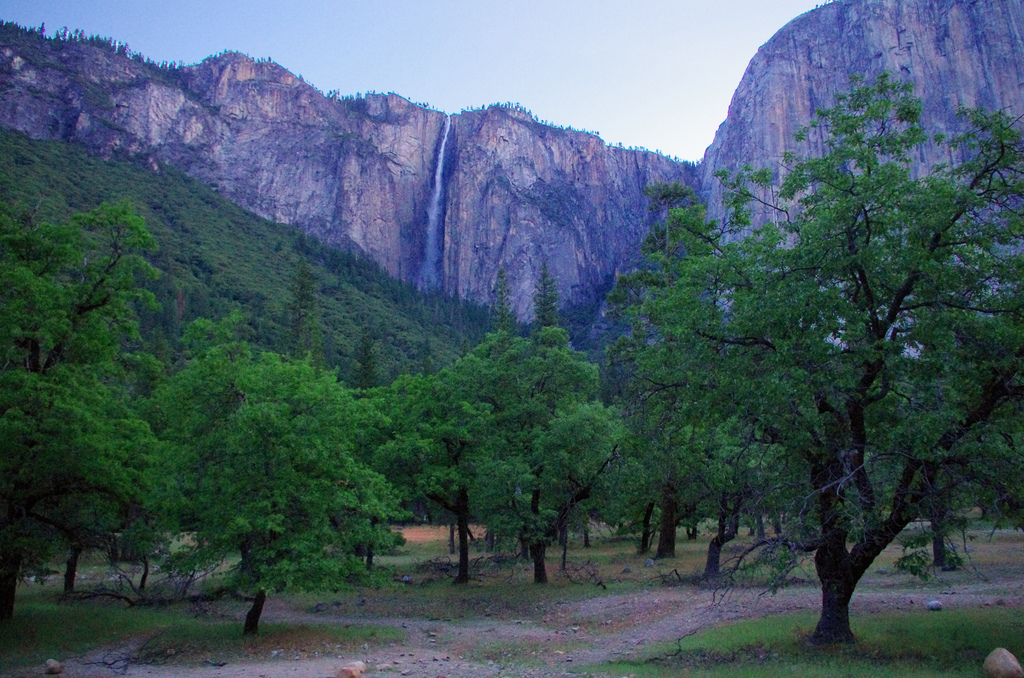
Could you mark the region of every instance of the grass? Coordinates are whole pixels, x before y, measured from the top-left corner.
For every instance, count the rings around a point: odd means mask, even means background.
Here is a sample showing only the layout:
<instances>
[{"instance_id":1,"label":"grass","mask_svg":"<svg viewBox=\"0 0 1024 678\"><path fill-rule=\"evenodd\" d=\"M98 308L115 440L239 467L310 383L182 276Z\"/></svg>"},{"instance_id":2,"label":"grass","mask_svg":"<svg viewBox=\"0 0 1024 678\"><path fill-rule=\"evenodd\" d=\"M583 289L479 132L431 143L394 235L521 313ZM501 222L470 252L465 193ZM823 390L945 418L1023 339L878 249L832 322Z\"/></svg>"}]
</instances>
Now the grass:
<instances>
[{"instance_id":1,"label":"grass","mask_svg":"<svg viewBox=\"0 0 1024 678\"><path fill-rule=\"evenodd\" d=\"M98 645L112 644L137 635L151 633L153 629L173 624L180 615L151 609L127 610L109 605L64 605L36 600L24 603L19 595L14 621L0 624L0 672L16 667L43 663L47 659L78 655Z\"/></svg>"},{"instance_id":2,"label":"grass","mask_svg":"<svg viewBox=\"0 0 1024 678\"><path fill-rule=\"evenodd\" d=\"M243 637L241 621L199 619L184 605L165 609L131 608L94 601L70 604L52 602L53 593L34 591L20 597L13 622L0 624L0 673L29 666L40 665L50 658L62 659L81 656L99 647L122 648L131 644L136 658L149 663L194 663L206 660L231 661L243 658L268 658L279 655L302 658L334 654L369 644L376 645L403 641L404 631L388 627L346 625L262 624L258 637Z\"/></svg>"},{"instance_id":3,"label":"grass","mask_svg":"<svg viewBox=\"0 0 1024 678\"><path fill-rule=\"evenodd\" d=\"M946 610L940 613L920 612L864 615L853 618L853 628L858 640L854 645L821 648L807 645L806 640L817 620L816 613L801 613L736 623L712 629L671 644L655 646L646 651L646 659L607 665L603 670L646 677L676 676L709 677L777 676L781 675L873 677L892 676L977 676L987 654L996 647L1005 647L1018 656L1024 656L1024 640L1018 632L1024 623L1024 610L996 608Z\"/></svg>"},{"instance_id":4,"label":"grass","mask_svg":"<svg viewBox=\"0 0 1024 678\"><path fill-rule=\"evenodd\" d=\"M19 587L14 623L0 625L0 675L41 665L47 658L66 659L103 647L123 648L132 641L137 659L153 663L287 659L350 654L365 645L379 646L405 642L404 631L385 626L352 624L352 619L436 620L439 646L470 661L527 667L557 662L637 623L629 614L602 613L601 598L616 594L657 596L660 589L702 569L708 539L678 541L676 557L645 566L646 556L636 554L633 540L594 534L593 548L584 549L575 541L569 551L570 564L587 562L597 569L604 587L575 583L559 573L557 548L549 552L550 585L532 586L530 563L515 560L481 569L469 585L454 587L449 579L422 564L448 555L446 528L405 528L406 544L377 558L382 584L331 594L289 594L280 596L295 612L318 613L317 624L273 624L263 621L258 638L242 638L240 620L248 604L227 599L205 606L205 617L185 603L162 609L134 608L94 601L58 605L59 581ZM898 545L888 548L864 578L857 591L924 601L964 588L991 596L993 606L980 608L948 607L940 613L886 609L885 613L854 613L852 621L858 644L835 648L811 648L804 641L817 620L813 612L732 623L672 643L637 647L629 662L587 667L573 664L574 672L599 671L600 675L649 677L678 676L977 676L986 654L999 645L1024 658L1024 610L1012 605L1020 589L1006 584L1019 579L1022 540L1020 532L976 526L970 543L971 569L941 574L924 583L892 568L902 551ZM83 588L104 580L108 573L101 562L83 567ZM506 635L474 631L517 621L534 630ZM644 618L651 624L674 609L665 605L644 608ZM740 583L758 587L758 572L747 572ZM750 539L746 537L729 546L725 556L739 552ZM462 633L449 636L441 622L464 626ZM802 573L805 588L816 589L813 573ZM473 558L490 555L474 548ZM406 573L412 582L400 583Z\"/></svg>"}]
</instances>

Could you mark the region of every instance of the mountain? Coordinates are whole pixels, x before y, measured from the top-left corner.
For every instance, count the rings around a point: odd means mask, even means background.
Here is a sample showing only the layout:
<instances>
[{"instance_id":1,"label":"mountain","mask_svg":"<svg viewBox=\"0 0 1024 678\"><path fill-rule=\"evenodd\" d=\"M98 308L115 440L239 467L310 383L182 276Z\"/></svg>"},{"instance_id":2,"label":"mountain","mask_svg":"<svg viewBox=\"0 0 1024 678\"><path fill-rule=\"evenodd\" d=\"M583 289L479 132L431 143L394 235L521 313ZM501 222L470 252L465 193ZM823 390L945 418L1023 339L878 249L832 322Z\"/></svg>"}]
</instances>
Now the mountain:
<instances>
[{"instance_id":1,"label":"mountain","mask_svg":"<svg viewBox=\"0 0 1024 678\"><path fill-rule=\"evenodd\" d=\"M832 107L835 93L849 88L849 75L862 75L870 79L883 71L904 82L912 83L923 104L922 123L928 133L954 133L964 128L956 114L959 106L1001 109L1013 116L1024 114L1024 4L1018 0L836 0L794 19L762 46L751 61L733 97L726 121L721 125L701 164L701 190L709 205L709 216L720 217L721 187L713 173L720 169L736 170L745 165L774 168L778 177L782 155L787 149L806 156L820 150L820 137L812 133L805 144L794 143L794 133L809 122L816 109ZM915 162L918 172L946 159L938 149L926 149Z\"/></svg>"},{"instance_id":2,"label":"mountain","mask_svg":"<svg viewBox=\"0 0 1024 678\"><path fill-rule=\"evenodd\" d=\"M364 253L397 278L479 302L490 302L499 266L506 269L512 288L512 304L521 318L531 317L533 289L543 263L547 263L565 302L585 302L620 269L633 265L651 220L642 189L654 181L696 182L695 166L648 152L611 147L592 134L544 125L517 105L500 105L450 116L421 107L393 94L356 97L326 96L277 64L227 52L192 66L155 65L111 41L65 33L50 39L6 23L0 30L0 125L40 139L73 141L99 157L127 157L155 168L170 165L199 180L238 205L272 221L290 224L328 244ZM437 200L436 219L430 220L427 209Z\"/></svg>"},{"instance_id":3,"label":"mountain","mask_svg":"<svg viewBox=\"0 0 1024 678\"><path fill-rule=\"evenodd\" d=\"M435 293L424 293L394 278L365 257L327 246L289 226L273 223L243 210L187 174L166 165L155 172L130 161L97 159L78 146L58 141L31 140L21 133L0 129L0 200L29 210L37 220L64 222L74 213L93 209L102 202L131 201L158 242L158 248L146 257L160 272L158 279L139 281L155 295L160 308L139 310L145 347L168 362L175 362L181 353L180 337L186 324L199 317L218 319L237 309L246 317L245 338L259 349L291 354L295 348L293 288L302 261L309 266L317 293L325 360L351 385L358 367L357 348L364 333L373 338L378 381L385 384L400 374L450 364L489 328L487 309Z\"/></svg>"}]
</instances>

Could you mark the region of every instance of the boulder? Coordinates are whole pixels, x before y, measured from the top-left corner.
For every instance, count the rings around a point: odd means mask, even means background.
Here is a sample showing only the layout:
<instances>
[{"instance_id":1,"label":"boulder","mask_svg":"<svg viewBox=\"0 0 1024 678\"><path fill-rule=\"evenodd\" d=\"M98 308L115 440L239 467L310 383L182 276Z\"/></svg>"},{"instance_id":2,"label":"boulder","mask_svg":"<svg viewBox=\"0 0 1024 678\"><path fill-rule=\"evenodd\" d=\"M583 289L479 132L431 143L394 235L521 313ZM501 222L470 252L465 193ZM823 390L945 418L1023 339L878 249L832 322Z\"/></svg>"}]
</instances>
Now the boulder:
<instances>
[{"instance_id":1,"label":"boulder","mask_svg":"<svg viewBox=\"0 0 1024 678\"><path fill-rule=\"evenodd\" d=\"M983 667L984 675L988 678L1024 678L1024 671L1015 656L1007 650L1003 648L997 648L989 654L984 663Z\"/></svg>"},{"instance_id":2,"label":"boulder","mask_svg":"<svg viewBox=\"0 0 1024 678\"><path fill-rule=\"evenodd\" d=\"M45 673L49 675L54 675L63 673L64 667L62 663L56 660L52 659L48 659L45 663Z\"/></svg>"},{"instance_id":3,"label":"boulder","mask_svg":"<svg viewBox=\"0 0 1024 678\"><path fill-rule=\"evenodd\" d=\"M360 678L366 669L366 664L361 661L356 661L354 662L350 662L340 667L337 673L337 678Z\"/></svg>"}]
</instances>

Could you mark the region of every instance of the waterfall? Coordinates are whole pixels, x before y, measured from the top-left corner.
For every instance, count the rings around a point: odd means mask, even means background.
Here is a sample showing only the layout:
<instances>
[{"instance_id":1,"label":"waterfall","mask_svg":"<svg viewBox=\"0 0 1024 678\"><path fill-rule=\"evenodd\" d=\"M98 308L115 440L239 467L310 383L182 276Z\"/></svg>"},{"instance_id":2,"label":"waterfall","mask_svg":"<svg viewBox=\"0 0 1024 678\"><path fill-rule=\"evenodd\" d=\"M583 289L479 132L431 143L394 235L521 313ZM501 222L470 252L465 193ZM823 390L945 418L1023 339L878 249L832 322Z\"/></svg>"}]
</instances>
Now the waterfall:
<instances>
[{"instance_id":1,"label":"waterfall","mask_svg":"<svg viewBox=\"0 0 1024 678\"><path fill-rule=\"evenodd\" d=\"M424 256L419 276L419 285L421 289L430 289L435 288L440 284L441 276L440 266L442 243L440 239L444 216L442 202L444 198L444 164L446 147L451 125L451 116L446 116L444 130L437 158L432 195L427 211L427 235Z\"/></svg>"}]
</instances>

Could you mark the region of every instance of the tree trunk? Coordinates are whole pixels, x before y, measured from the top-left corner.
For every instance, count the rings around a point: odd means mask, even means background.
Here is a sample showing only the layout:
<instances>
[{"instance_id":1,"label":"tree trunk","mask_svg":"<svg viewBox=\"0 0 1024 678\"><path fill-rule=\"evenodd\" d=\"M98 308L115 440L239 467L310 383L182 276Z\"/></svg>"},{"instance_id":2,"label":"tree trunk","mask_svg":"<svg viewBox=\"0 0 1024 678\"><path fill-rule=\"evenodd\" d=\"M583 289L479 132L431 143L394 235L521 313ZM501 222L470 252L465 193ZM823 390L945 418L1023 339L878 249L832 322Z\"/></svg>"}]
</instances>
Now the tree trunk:
<instances>
[{"instance_id":1,"label":"tree trunk","mask_svg":"<svg viewBox=\"0 0 1024 678\"><path fill-rule=\"evenodd\" d=\"M808 641L812 644L821 645L839 643L853 643L855 639L850 627L849 614L849 604L854 588L843 578L837 579L822 579L822 605L820 618L814 631Z\"/></svg>"},{"instance_id":2,"label":"tree trunk","mask_svg":"<svg viewBox=\"0 0 1024 678\"><path fill-rule=\"evenodd\" d=\"M704 578L716 578L720 573L720 561L722 549L722 543L717 535L710 541L707 553L705 569L703 574Z\"/></svg>"},{"instance_id":3,"label":"tree trunk","mask_svg":"<svg viewBox=\"0 0 1024 678\"><path fill-rule=\"evenodd\" d=\"M22 558L20 554L0 554L0 621L11 620L13 615L18 579Z\"/></svg>"},{"instance_id":4,"label":"tree trunk","mask_svg":"<svg viewBox=\"0 0 1024 678\"><path fill-rule=\"evenodd\" d=\"M529 548L534 564L534 583L539 584L543 584L548 582L546 571L545 557L546 553L546 543L542 541L531 543Z\"/></svg>"},{"instance_id":5,"label":"tree trunk","mask_svg":"<svg viewBox=\"0 0 1024 678\"><path fill-rule=\"evenodd\" d=\"M731 512L728 508L727 501L723 498L720 505L722 507L718 519L718 531L709 544L704 574L704 578L716 578L720 573L720 560L723 546L734 539L739 531L739 514L734 512L738 510L738 504ZM729 513L734 513L730 517Z\"/></svg>"},{"instance_id":6,"label":"tree trunk","mask_svg":"<svg viewBox=\"0 0 1024 678\"><path fill-rule=\"evenodd\" d=\"M148 556L142 558L143 568L138 588L139 592L144 591L147 585L149 573L150 573L150 565Z\"/></svg>"},{"instance_id":7,"label":"tree trunk","mask_svg":"<svg viewBox=\"0 0 1024 678\"><path fill-rule=\"evenodd\" d=\"M698 525L696 524L685 526L685 533L688 541L695 541L698 536Z\"/></svg>"},{"instance_id":8,"label":"tree trunk","mask_svg":"<svg viewBox=\"0 0 1024 678\"><path fill-rule=\"evenodd\" d=\"M469 580L469 519L470 515L468 493L467 489L460 489L456 501L456 520L458 539L459 565L457 575L454 584L467 584Z\"/></svg>"},{"instance_id":9,"label":"tree trunk","mask_svg":"<svg viewBox=\"0 0 1024 678\"><path fill-rule=\"evenodd\" d=\"M366 558L365 562L366 566L366 571L370 573L373 569L374 563L374 549L372 545L366 547Z\"/></svg>"},{"instance_id":10,"label":"tree trunk","mask_svg":"<svg viewBox=\"0 0 1024 678\"><path fill-rule=\"evenodd\" d=\"M856 585L856 579L849 571L849 554L846 550L846 533L842 530L835 530L815 552L815 565L822 589L822 602L821 613L817 626L808 641L812 644L821 645L839 643L852 643L855 639L850 626L849 615L849 603Z\"/></svg>"},{"instance_id":11,"label":"tree trunk","mask_svg":"<svg viewBox=\"0 0 1024 678\"><path fill-rule=\"evenodd\" d=\"M266 591L261 589L256 595L251 608L246 615L243 632L243 635L257 635L259 621L266 598Z\"/></svg>"},{"instance_id":12,"label":"tree trunk","mask_svg":"<svg viewBox=\"0 0 1024 678\"><path fill-rule=\"evenodd\" d=\"M567 556L568 541L567 528L562 543L561 566L561 571L565 572L566 568Z\"/></svg>"},{"instance_id":13,"label":"tree trunk","mask_svg":"<svg viewBox=\"0 0 1024 678\"><path fill-rule=\"evenodd\" d=\"M456 526L454 522L449 523L449 554L453 556L456 552Z\"/></svg>"},{"instance_id":14,"label":"tree trunk","mask_svg":"<svg viewBox=\"0 0 1024 678\"><path fill-rule=\"evenodd\" d=\"M662 490L661 511L659 541L655 558L674 558L675 554L677 521L675 487L673 483L667 483Z\"/></svg>"},{"instance_id":15,"label":"tree trunk","mask_svg":"<svg viewBox=\"0 0 1024 678\"><path fill-rule=\"evenodd\" d=\"M639 550L639 554L649 553L652 534L651 525L651 521L656 502L651 501L647 504L643 518L641 540Z\"/></svg>"},{"instance_id":16,"label":"tree trunk","mask_svg":"<svg viewBox=\"0 0 1024 678\"><path fill-rule=\"evenodd\" d=\"M589 525L588 525L583 528L583 548L591 548Z\"/></svg>"},{"instance_id":17,"label":"tree trunk","mask_svg":"<svg viewBox=\"0 0 1024 678\"><path fill-rule=\"evenodd\" d=\"M66 595L74 592L78 563L82 550L80 546L74 546L66 562L63 590Z\"/></svg>"},{"instance_id":18,"label":"tree trunk","mask_svg":"<svg viewBox=\"0 0 1024 678\"><path fill-rule=\"evenodd\" d=\"M933 567L940 570L945 571L947 567L946 558L945 540L941 530L941 525L937 524L934 517L931 522L931 526L933 533L932 541L933 561Z\"/></svg>"}]
</instances>

